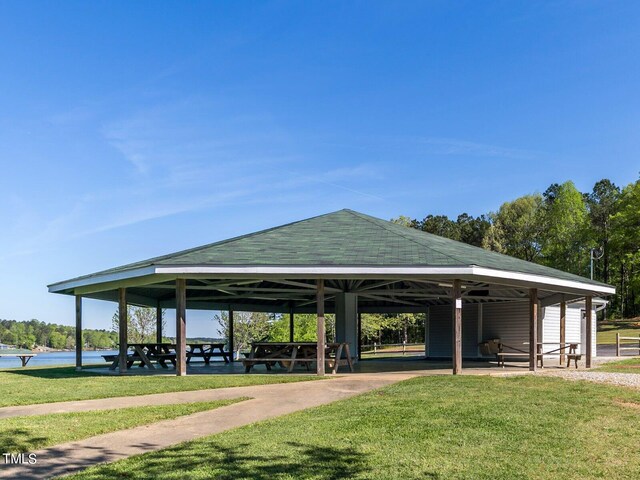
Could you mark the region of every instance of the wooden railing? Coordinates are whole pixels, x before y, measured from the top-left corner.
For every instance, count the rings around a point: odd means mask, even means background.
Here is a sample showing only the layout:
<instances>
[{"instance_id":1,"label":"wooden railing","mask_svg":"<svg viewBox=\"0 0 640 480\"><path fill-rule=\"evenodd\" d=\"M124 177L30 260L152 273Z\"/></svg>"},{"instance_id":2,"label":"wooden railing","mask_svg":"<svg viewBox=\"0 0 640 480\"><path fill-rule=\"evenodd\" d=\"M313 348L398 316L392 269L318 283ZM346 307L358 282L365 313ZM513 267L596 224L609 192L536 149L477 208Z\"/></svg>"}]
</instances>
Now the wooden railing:
<instances>
[{"instance_id":1,"label":"wooden railing","mask_svg":"<svg viewBox=\"0 0 640 480\"><path fill-rule=\"evenodd\" d=\"M411 349L407 350L407 347L411 347L420 346L424 349L424 343L410 343L384 344L378 344L374 342L372 345L361 345L362 353L377 354L379 350L381 354L382 353L399 353L401 352L404 356L407 351L412 352L417 352L422 351L418 349L414 350ZM395 350L387 350L387 347L401 347L401 349Z\"/></svg>"},{"instance_id":2,"label":"wooden railing","mask_svg":"<svg viewBox=\"0 0 640 480\"><path fill-rule=\"evenodd\" d=\"M637 351L638 355L640 355L640 337L627 337L621 336L618 332L616 335L616 356L621 356L621 351L626 350L632 350ZM623 344L622 341L633 341L637 343L637 345L632 346L629 344Z\"/></svg>"}]
</instances>

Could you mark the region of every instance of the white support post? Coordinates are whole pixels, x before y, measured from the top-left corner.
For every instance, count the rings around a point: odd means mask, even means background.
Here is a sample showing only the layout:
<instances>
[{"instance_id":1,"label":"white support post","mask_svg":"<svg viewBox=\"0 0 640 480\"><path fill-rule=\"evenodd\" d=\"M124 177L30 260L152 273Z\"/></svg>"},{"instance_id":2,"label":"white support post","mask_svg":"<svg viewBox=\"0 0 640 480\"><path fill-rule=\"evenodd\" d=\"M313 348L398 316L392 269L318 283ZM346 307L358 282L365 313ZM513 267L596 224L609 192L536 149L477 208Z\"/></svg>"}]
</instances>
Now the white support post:
<instances>
[{"instance_id":1,"label":"white support post","mask_svg":"<svg viewBox=\"0 0 640 480\"><path fill-rule=\"evenodd\" d=\"M585 324L586 332L586 368L591 368L592 364L592 355L593 335L592 328L593 330L592 300L592 296L587 296L585 299L585 304L586 326Z\"/></svg>"},{"instance_id":2,"label":"white support post","mask_svg":"<svg viewBox=\"0 0 640 480\"><path fill-rule=\"evenodd\" d=\"M453 371L454 375L462 373L462 305L461 284L461 280L454 280L453 284L452 295L453 344L452 347Z\"/></svg>"},{"instance_id":3,"label":"white support post","mask_svg":"<svg viewBox=\"0 0 640 480\"><path fill-rule=\"evenodd\" d=\"M537 369L537 350L538 336L537 332L538 326L538 302L537 289L531 288L529 294L530 298L529 307L530 316L529 321L530 325L529 336L529 370L535 372Z\"/></svg>"}]
</instances>

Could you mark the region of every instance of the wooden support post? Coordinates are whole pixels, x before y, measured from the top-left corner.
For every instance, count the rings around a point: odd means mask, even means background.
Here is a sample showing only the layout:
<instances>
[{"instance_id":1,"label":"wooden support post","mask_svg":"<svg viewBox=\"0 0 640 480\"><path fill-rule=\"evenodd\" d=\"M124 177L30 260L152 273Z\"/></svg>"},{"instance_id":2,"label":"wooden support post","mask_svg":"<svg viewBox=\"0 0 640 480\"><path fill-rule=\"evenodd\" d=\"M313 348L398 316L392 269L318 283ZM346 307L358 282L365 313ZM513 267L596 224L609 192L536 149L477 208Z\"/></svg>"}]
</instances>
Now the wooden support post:
<instances>
[{"instance_id":1,"label":"wooden support post","mask_svg":"<svg viewBox=\"0 0 640 480\"><path fill-rule=\"evenodd\" d=\"M75 299L75 318L76 322L75 335L76 366L76 371L80 371L82 367L82 351L83 347L82 324L82 297L76 294Z\"/></svg>"},{"instance_id":2,"label":"wooden support post","mask_svg":"<svg viewBox=\"0 0 640 480\"><path fill-rule=\"evenodd\" d=\"M538 350L537 348L538 336L537 332L538 324L538 300L537 289L533 288L529 290L529 298L530 302L529 309L529 321L530 325L529 332L529 371L537 371L537 354Z\"/></svg>"},{"instance_id":3,"label":"wooden support post","mask_svg":"<svg viewBox=\"0 0 640 480\"><path fill-rule=\"evenodd\" d=\"M181 376L186 376L186 279L176 279L176 375Z\"/></svg>"},{"instance_id":4,"label":"wooden support post","mask_svg":"<svg viewBox=\"0 0 640 480\"><path fill-rule=\"evenodd\" d=\"M324 293L324 280L321 279L317 281L317 376L325 376L325 321L324 314L325 316Z\"/></svg>"},{"instance_id":5,"label":"wooden support post","mask_svg":"<svg viewBox=\"0 0 640 480\"><path fill-rule=\"evenodd\" d=\"M294 319L295 321L294 312L294 308L293 303L290 304L289 319L289 340L290 342L294 342Z\"/></svg>"},{"instance_id":6,"label":"wooden support post","mask_svg":"<svg viewBox=\"0 0 640 480\"><path fill-rule=\"evenodd\" d=\"M620 334L618 333L616 333L616 357L619 357L620 355Z\"/></svg>"},{"instance_id":7,"label":"wooden support post","mask_svg":"<svg viewBox=\"0 0 640 480\"><path fill-rule=\"evenodd\" d=\"M229 328L229 340L230 362L235 362L234 337L234 312L230 309L228 314Z\"/></svg>"},{"instance_id":8,"label":"wooden support post","mask_svg":"<svg viewBox=\"0 0 640 480\"><path fill-rule=\"evenodd\" d=\"M126 295L126 288L119 288L119 304L118 308L119 316L119 360L118 365L119 369L119 373L126 373L127 369L128 335L128 318Z\"/></svg>"},{"instance_id":9,"label":"wooden support post","mask_svg":"<svg viewBox=\"0 0 640 480\"><path fill-rule=\"evenodd\" d=\"M453 361L453 375L462 373L462 307L461 284L461 280L454 280L452 292L452 310L453 332L452 357Z\"/></svg>"},{"instance_id":10,"label":"wooden support post","mask_svg":"<svg viewBox=\"0 0 640 480\"><path fill-rule=\"evenodd\" d=\"M162 343L163 334L162 327L163 317L163 313L162 309L159 304L156 308L156 343Z\"/></svg>"},{"instance_id":11,"label":"wooden support post","mask_svg":"<svg viewBox=\"0 0 640 480\"><path fill-rule=\"evenodd\" d=\"M560 346L562 347L561 352L560 359L559 361L560 365L564 365L565 357L564 353L565 351L564 347L566 342L566 303L563 299L560 304Z\"/></svg>"},{"instance_id":12,"label":"wooden support post","mask_svg":"<svg viewBox=\"0 0 640 480\"><path fill-rule=\"evenodd\" d=\"M586 332L586 368L591 368L592 364L592 344L593 340L592 329L593 325L592 304L592 296L586 296L585 299L585 310L586 320L585 324Z\"/></svg>"},{"instance_id":13,"label":"wooden support post","mask_svg":"<svg viewBox=\"0 0 640 480\"><path fill-rule=\"evenodd\" d=\"M361 337L362 335L362 314L358 310L357 317L357 358L359 362L362 358L362 353L361 349L362 341Z\"/></svg>"}]
</instances>

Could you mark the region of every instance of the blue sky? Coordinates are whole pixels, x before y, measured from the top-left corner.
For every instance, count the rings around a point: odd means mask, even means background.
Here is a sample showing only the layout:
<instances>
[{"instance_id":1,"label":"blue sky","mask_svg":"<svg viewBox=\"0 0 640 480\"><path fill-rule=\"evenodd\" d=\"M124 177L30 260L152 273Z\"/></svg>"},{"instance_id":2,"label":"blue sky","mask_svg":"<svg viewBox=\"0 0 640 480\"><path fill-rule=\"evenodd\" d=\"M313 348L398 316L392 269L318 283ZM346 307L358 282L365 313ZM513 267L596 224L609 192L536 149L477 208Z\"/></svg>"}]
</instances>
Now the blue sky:
<instances>
[{"instance_id":1,"label":"blue sky","mask_svg":"<svg viewBox=\"0 0 640 480\"><path fill-rule=\"evenodd\" d=\"M563 1L557 2L371 2L4 2L0 3L0 219L0 318L35 319L70 324L73 320L73 299L46 293L47 283L343 208L350 208L380 217L473 214L496 210L502 202L571 178L584 191L605 176L622 185L637 180L640 118L640 4L636 2ZM85 320L89 327L109 327L114 304L86 301ZM208 335L214 329L206 314L193 314L188 335Z\"/></svg>"}]
</instances>

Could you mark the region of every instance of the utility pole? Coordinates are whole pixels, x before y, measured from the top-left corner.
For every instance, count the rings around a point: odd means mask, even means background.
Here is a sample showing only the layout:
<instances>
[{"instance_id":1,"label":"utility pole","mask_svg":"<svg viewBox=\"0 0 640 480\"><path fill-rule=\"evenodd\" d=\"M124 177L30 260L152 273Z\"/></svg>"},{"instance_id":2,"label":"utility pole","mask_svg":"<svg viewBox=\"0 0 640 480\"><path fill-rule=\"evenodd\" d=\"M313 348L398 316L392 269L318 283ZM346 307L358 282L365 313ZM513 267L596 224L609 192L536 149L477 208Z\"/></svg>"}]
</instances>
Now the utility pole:
<instances>
[{"instance_id":1,"label":"utility pole","mask_svg":"<svg viewBox=\"0 0 640 480\"><path fill-rule=\"evenodd\" d=\"M591 248L590 251L590 277L592 281L594 278L594 260L598 260L602 258L604 254L604 250L601 246L596 248Z\"/></svg>"}]
</instances>

